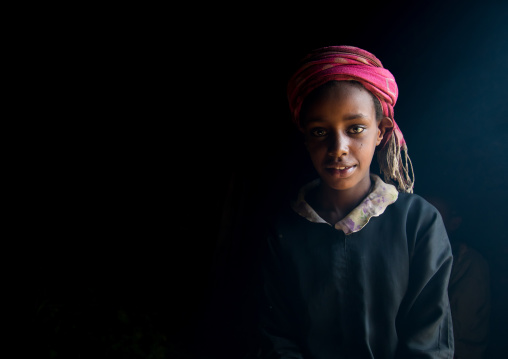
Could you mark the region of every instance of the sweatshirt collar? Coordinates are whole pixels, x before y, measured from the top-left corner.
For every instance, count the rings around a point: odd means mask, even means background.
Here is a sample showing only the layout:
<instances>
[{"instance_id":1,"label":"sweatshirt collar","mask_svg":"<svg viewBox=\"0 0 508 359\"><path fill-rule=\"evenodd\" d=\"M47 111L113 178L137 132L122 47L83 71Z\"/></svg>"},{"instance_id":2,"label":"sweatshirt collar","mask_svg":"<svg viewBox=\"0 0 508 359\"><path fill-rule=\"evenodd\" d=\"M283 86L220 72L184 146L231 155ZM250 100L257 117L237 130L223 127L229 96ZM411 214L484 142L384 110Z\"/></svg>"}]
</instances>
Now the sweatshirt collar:
<instances>
[{"instance_id":1,"label":"sweatshirt collar","mask_svg":"<svg viewBox=\"0 0 508 359\"><path fill-rule=\"evenodd\" d=\"M341 230L347 235L361 230L369 221L372 217L376 217L382 214L388 206L396 201L398 197L398 192L394 185L385 183L378 175L370 174L371 180L374 184L371 191L358 206L351 211L348 215L338 222L333 225L336 230ZM332 225L319 216L311 206L306 202L305 197L308 192L318 186L322 182L319 178L302 187L299 192L296 200L291 204L294 211L311 222L318 223L324 223Z\"/></svg>"}]
</instances>

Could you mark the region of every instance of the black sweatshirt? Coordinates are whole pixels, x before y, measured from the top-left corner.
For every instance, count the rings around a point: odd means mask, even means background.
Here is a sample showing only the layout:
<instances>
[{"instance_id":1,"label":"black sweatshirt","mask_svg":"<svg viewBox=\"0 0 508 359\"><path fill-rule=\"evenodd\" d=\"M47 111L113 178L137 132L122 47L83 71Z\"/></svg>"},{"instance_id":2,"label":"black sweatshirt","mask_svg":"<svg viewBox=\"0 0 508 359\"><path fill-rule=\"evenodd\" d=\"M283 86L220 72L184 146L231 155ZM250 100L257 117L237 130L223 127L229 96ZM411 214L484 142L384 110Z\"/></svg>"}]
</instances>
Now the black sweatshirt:
<instances>
[{"instance_id":1,"label":"black sweatshirt","mask_svg":"<svg viewBox=\"0 0 508 359\"><path fill-rule=\"evenodd\" d=\"M264 351L266 356L278 358L332 359L349 358L401 359L422 358L453 358L453 333L447 289L452 263L451 247L440 215L433 206L417 195L400 193L397 200L378 217L372 217L367 225L359 231L347 235L326 223L314 223L301 216L288 207L269 228L262 264L264 294L260 307L260 329L266 341Z\"/></svg>"}]
</instances>

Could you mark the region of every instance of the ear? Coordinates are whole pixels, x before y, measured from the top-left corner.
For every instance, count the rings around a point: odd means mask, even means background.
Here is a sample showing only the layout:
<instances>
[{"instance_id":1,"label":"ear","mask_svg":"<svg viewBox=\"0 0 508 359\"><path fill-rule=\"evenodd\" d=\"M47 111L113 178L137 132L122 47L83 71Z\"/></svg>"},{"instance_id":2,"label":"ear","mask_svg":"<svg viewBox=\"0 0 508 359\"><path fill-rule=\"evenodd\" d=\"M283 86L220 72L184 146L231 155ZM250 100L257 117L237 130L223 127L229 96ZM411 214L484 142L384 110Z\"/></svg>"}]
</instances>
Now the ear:
<instances>
[{"instance_id":1,"label":"ear","mask_svg":"<svg viewBox=\"0 0 508 359\"><path fill-rule=\"evenodd\" d=\"M393 128L393 121L388 117L384 117L379 121L378 126L378 137L376 142L376 146L380 144L384 136L389 129Z\"/></svg>"}]
</instances>

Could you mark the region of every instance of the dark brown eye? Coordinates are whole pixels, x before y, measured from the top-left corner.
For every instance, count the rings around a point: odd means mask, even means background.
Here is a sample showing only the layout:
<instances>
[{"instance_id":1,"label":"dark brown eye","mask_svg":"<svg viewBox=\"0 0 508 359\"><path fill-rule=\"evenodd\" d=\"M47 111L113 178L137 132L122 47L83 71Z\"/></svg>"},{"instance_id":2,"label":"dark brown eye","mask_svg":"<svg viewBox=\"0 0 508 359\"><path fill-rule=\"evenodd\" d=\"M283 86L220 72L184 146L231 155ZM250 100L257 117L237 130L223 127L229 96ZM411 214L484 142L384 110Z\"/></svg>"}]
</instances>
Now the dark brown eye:
<instances>
[{"instance_id":1,"label":"dark brown eye","mask_svg":"<svg viewBox=\"0 0 508 359\"><path fill-rule=\"evenodd\" d=\"M327 133L327 131L325 129L321 128L316 128L311 130L311 134L316 137L322 137L326 135Z\"/></svg>"},{"instance_id":2,"label":"dark brown eye","mask_svg":"<svg viewBox=\"0 0 508 359\"><path fill-rule=\"evenodd\" d=\"M351 133L356 134L362 133L365 129L364 127L356 126L350 129Z\"/></svg>"}]
</instances>

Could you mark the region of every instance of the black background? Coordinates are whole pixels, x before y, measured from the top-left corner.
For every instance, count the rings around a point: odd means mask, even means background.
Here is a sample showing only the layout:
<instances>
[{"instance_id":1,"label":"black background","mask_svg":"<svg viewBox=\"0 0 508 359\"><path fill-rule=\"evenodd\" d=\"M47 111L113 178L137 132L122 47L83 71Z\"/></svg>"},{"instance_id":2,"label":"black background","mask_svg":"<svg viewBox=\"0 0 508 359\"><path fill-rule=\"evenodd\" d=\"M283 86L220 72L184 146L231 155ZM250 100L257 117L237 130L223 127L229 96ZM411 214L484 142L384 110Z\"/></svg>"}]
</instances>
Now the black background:
<instances>
[{"instance_id":1,"label":"black background","mask_svg":"<svg viewBox=\"0 0 508 359\"><path fill-rule=\"evenodd\" d=\"M210 297L235 318L249 274L249 251L255 251L255 243L243 243L239 233L256 226L257 214L268 204L268 213L286 200L299 185L315 176L296 132L291 125L285 92L287 81L300 58L316 47L340 44L358 46L375 54L396 77L400 92L394 115L407 141L416 174L415 193L450 197L462 215L464 240L483 255L490 264L492 288L492 326L490 352L492 359L506 354L507 250L506 230L508 123L506 80L508 76L508 7L500 2L427 2L420 4L381 3L351 6L344 3L276 7L255 3L178 7L163 9L111 9L99 28L90 22L71 37L57 28L52 46L44 46L44 57L56 76L42 75L54 85L43 105L56 113L44 126L45 144L33 153L30 212L36 220L28 222L34 233L33 245L27 247L33 258L35 338L41 357L147 357L192 358L195 328L202 328ZM227 313L223 322L215 323L217 331L229 327ZM217 281L229 288L214 292Z\"/></svg>"}]
</instances>

